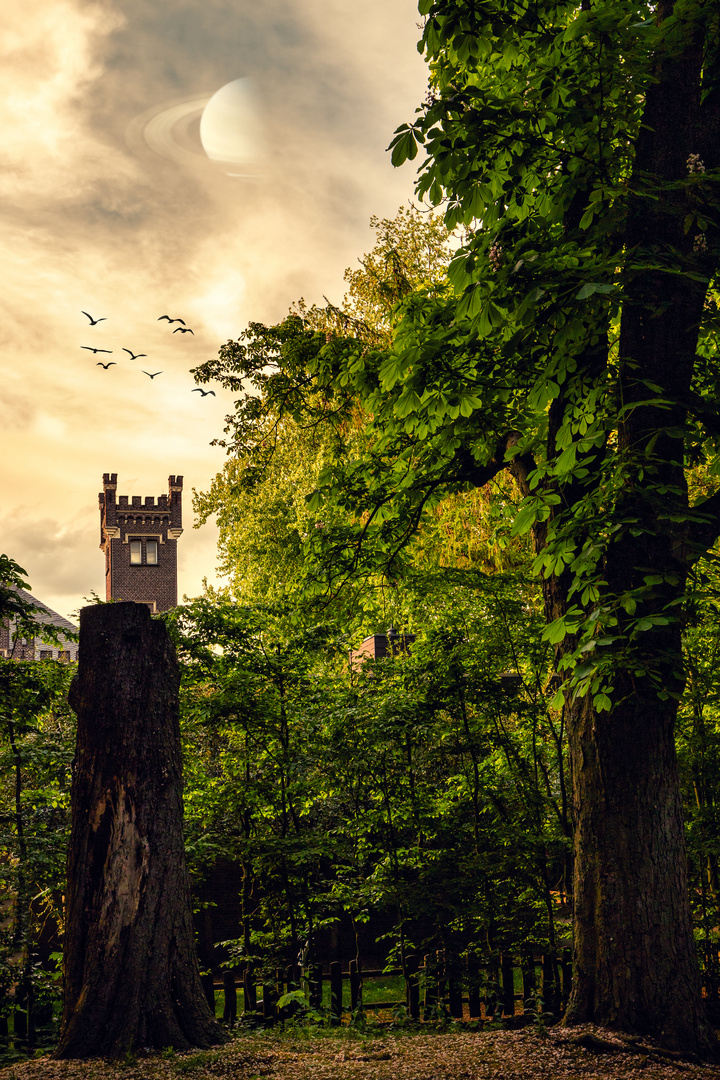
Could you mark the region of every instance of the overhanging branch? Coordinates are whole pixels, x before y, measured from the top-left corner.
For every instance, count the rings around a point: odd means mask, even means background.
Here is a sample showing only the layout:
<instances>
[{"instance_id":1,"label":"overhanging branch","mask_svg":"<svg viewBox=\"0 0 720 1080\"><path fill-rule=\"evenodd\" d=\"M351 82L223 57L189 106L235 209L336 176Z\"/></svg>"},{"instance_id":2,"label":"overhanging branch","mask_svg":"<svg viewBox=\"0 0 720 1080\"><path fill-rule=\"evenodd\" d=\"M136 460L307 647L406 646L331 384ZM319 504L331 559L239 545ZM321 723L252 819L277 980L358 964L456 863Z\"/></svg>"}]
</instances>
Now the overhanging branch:
<instances>
[{"instance_id":1,"label":"overhanging branch","mask_svg":"<svg viewBox=\"0 0 720 1080\"><path fill-rule=\"evenodd\" d=\"M518 442L521 436L518 432L510 432L499 439L492 458L484 465L479 465L466 447L457 451L454 462L457 468L456 479L470 483L475 487L482 487L504 469L508 469L518 482L524 495L529 494L530 490L527 481L528 474L536 467L531 454L509 456L509 452Z\"/></svg>"}]
</instances>

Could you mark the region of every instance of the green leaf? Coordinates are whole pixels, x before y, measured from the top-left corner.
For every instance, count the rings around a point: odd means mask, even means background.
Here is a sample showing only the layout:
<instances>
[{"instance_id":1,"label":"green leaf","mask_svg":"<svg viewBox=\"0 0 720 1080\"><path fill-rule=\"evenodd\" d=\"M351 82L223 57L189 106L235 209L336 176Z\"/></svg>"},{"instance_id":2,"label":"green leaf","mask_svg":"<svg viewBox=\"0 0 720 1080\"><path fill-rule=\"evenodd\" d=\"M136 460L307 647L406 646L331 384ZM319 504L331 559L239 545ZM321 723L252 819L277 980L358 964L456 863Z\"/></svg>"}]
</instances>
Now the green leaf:
<instances>
[{"instance_id":1,"label":"green leaf","mask_svg":"<svg viewBox=\"0 0 720 1080\"><path fill-rule=\"evenodd\" d=\"M556 710L562 709L565 703L565 696L562 688L557 691L550 704L550 708Z\"/></svg>"},{"instance_id":2,"label":"green leaf","mask_svg":"<svg viewBox=\"0 0 720 1080\"><path fill-rule=\"evenodd\" d=\"M414 391L406 388L401 395L395 406L395 413L399 418L404 418L409 414L417 411L421 404L421 400L418 394Z\"/></svg>"},{"instance_id":3,"label":"green leaf","mask_svg":"<svg viewBox=\"0 0 720 1080\"><path fill-rule=\"evenodd\" d=\"M418 141L414 130L408 130L397 135L390 145L392 151L391 158L393 166L398 167L403 164L406 160L412 160L417 156L418 150Z\"/></svg>"},{"instance_id":4,"label":"green leaf","mask_svg":"<svg viewBox=\"0 0 720 1080\"><path fill-rule=\"evenodd\" d=\"M571 445L562 453L555 463L553 471L557 475L562 475L571 472L576 463L576 445Z\"/></svg>"},{"instance_id":5,"label":"green leaf","mask_svg":"<svg viewBox=\"0 0 720 1080\"><path fill-rule=\"evenodd\" d=\"M483 403L477 396L470 394L466 394L461 397L460 402L460 414L465 417L470 417L475 410L481 408Z\"/></svg>"},{"instance_id":6,"label":"green leaf","mask_svg":"<svg viewBox=\"0 0 720 1080\"><path fill-rule=\"evenodd\" d=\"M576 299L585 299L594 294L599 293L607 294L613 291L614 287L612 284L602 283L587 283L581 287L581 288L576 295Z\"/></svg>"},{"instance_id":7,"label":"green leaf","mask_svg":"<svg viewBox=\"0 0 720 1080\"><path fill-rule=\"evenodd\" d=\"M568 632L563 619L558 619L547 626L543 632L543 639L552 644L558 644L564 640Z\"/></svg>"}]
</instances>

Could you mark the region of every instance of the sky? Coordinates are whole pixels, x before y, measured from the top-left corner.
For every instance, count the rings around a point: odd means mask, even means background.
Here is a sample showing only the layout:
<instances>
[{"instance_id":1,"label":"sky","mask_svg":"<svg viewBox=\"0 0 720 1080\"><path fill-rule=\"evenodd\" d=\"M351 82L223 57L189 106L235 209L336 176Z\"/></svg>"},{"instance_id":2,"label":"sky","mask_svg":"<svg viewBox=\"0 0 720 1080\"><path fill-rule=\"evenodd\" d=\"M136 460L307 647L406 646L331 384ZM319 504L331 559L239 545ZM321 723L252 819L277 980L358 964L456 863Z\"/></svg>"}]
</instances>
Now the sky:
<instances>
[{"instance_id":1,"label":"sky","mask_svg":"<svg viewBox=\"0 0 720 1080\"><path fill-rule=\"evenodd\" d=\"M122 0L96 3L77 0L27 0L4 11L0 37L3 138L0 148L0 417L0 549L26 569L34 596L71 618L94 592L105 593L97 498L105 471L118 473L118 494L160 496L171 473L184 475L184 533L178 544L180 595L199 596L204 578L216 583L216 527L193 528L192 489L205 490L224 463L224 450L209 445L221 433L233 396L216 386L216 397L195 394L191 368L214 356L225 341L237 338L249 321L278 322L301 296L309 303L343 299L343 272L373 246L369 216L391 217L413 197L414 166L393 169L386 149L398 124L411 120L426 91L427 71L415 45L420 35L416 0ZM219 90L238 79L243 107L232 119L252 128L243 145L244 165L209 160L199 136L201 111ZM194 333L176 333L162 315L183 319Z\"/></svg>"}]
</instances>

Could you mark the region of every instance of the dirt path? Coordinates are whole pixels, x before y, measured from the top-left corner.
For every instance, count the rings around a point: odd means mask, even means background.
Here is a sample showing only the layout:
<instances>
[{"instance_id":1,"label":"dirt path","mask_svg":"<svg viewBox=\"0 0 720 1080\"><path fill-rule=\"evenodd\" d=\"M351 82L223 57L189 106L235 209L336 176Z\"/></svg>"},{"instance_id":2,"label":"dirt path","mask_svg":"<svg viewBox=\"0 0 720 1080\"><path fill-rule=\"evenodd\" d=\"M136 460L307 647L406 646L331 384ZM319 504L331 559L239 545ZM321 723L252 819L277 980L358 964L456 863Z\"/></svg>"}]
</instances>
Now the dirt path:
<instances>
[{"instance_id":1,"label":"dirt path","mask_svg":"<svg viewBox=\"0 0 720 1080\"><path fill-rule=\"evenodd\" d=\"M186 1055L152 1054L119 1065L97 1060L57 1062L45 1057L0 1068L0 1080L177 1080L185 1076L190 1080L352 1080L629 1080L636 1077L645 1080L720 1080L720 1066L710 1066L671 1057L645 1043L589 1026L569 1030L553 1029L543 1036L531 1030L513 1031L402 1034L391 1033L366 1039L341 1033L330 1037L289 1037L272 1034L239 1036L222 1049Z\"/></svg>"}]
</instances>

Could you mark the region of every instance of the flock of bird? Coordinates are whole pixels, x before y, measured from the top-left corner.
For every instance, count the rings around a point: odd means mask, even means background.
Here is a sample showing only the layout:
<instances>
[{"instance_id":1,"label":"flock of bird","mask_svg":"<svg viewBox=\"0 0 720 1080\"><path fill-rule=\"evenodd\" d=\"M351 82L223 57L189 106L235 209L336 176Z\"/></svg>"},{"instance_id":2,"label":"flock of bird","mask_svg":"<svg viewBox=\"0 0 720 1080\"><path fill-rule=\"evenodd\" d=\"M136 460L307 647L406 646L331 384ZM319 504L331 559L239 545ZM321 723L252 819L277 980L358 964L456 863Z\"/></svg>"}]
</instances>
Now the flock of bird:
<instances>
[{"instance_id":1,"label":"flock of bird","mask_svg":"<svg viewBox=\"0 0 720 1080\"><path fill-rule=\"evenodd\" d=\"M189 333L194 335L194 331L188 327L182 318L172 318L167 314L159 317L157 321L167 320L169 326L178 323L182 324L172 331L173 334L178 333L184 334ZM87 317L92 327L103 321L107 321L107 317L94 318L88 312L81 309L81 313ZM95 355L100 353L107 354L112 354L112 350L87 346L80 346L85 350L90 351ZM123 347L122 350L129 354L131 360L142 358L147 358L147 354L136 354L130 349ZM196 387L190 392L199 392L204 397L210 395L215 396L215 391ZM108 362L98 361L96 366L101 366L104 370L108 370L110 366L117 366L117 362L113 361ZM152 373L141 369L151 380L164 372L162 370Z\"/></svg>"}]
</instances>

